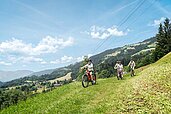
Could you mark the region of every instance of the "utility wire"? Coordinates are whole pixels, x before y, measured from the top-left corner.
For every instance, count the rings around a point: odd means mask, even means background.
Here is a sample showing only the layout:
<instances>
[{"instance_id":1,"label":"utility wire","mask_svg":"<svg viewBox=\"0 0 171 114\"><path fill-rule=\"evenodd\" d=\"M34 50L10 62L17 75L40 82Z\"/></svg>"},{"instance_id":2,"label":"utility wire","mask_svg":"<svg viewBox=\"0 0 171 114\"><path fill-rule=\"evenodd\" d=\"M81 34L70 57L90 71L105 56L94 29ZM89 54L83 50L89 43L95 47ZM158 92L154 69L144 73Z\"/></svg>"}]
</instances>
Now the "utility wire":
<instances>
[{"instance_id":1,"label":"utility wire","mask_svg":"<svg viewBox=\"0 0 171 114\"><path fill-rule=\"evenodd\" d=\"M136 18L123 30L126 31L127 31L130 26L135 23L138 18L140 17L153 6L157 0L153 0L155 1L151 2L151 4L146 7L145 10L144 10L139 14L137 18ZM112 42L111 41L111 45L110 43L107 47L111 46Z\"/></svg>"},{"instance_id":2,"label":"utility wire","mask_svg":"<svg viewBox=\"0 0 171 114\"><path fill-rule=\"evenodd\" d=\"M123 23L121 20L121 24L120 22L118 29L120 27L125 23L126 23L126 22L138 9L144 4L145 0L141 1L143 2L139 2L141 3L135 7L131 12L132 13L130 13L124 18ZM93 53L99 49L108 39L110 39L111 36L106 39L101 43L97 46L97 49L96 47L94 51L93 52Z\"/></svg>"},{"instance_id":3,"label":"utility wire","mask_svg":"<svg viewBox=\"0 0 171 114\"><path fill-rule=\"evenodd\" d=\"M97 48L95 48L92 52L94 53L100 46L102 44L106 42L106 40L99 42L97 46ZM124 21L126 17L128 17L129 14L130 16L130 14L138 5L139 4L141 3L138 3L135 8L134 8L130 11L127 16L126 15L122 20ZM122 22L121 20L120 23L118 24L119 26ZM109 38L110 37L106 38L109 39Z\"/></svg>"}]
</instances>

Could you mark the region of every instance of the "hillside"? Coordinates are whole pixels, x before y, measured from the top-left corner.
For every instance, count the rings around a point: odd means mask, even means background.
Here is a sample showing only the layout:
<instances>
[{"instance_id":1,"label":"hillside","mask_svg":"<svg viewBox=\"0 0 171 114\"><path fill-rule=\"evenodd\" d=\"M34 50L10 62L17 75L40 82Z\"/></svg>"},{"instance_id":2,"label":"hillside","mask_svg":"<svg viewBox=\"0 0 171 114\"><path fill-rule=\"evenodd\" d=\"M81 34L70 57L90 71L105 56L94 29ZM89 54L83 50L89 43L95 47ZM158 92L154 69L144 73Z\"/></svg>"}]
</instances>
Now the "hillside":
<instances>
[{"instance_id":1,"label":"hillside","mask_svg":"<svg viewBox=\"0 0 171 114\"><path fill-rule=\"evenodd\" d=\"M35 75L31 76L21 77L23 78L16 79L3 83L0 87L5 88L15 86L21 85L28 84L27 82L30 81L36 81L41 82L49 80L52 80L63 76L70 72L70 70L65 68L59 68L54 70L49 74L44 74L40 76Z\"/></svg>"},{"instance_id":2,"label":"hillside","mask_svg":"<svg viewBox=\"0 0 171 114\"><path fill-rule=\"evenodd\" d=\"M3 82L0 81L0 86L3 85Z\"/></svg>"},{"instance_id":3,"label":"hillside","mask_svg":"<svg viewBox=\"0 0 171 114\"><path fill-rule=\"evenodd\" d=\"M113 69L112 69L114 65L117 60L121 60L124 65L127 65L131 57L132 56L136 62L147 55L151 53L151 50L153 50L155 46L156 38L154 37L148 39L138 43L127 45L120 47L108 50L105 51L91 57L92 60L95 66L98 73L100 74L101 71L105 69L103 67L101 70L102 63L108 64L108 66L113 73ZM70 72L72 72L71 77L72 75L72 79L76 79L77 78L79 74L78 73L82 62L78 62L65 67L50 70L46 70L39 72L34 73L26 77L18 79L12 80L3 84L3 87L9 87L13 86L22 85L26 83L24 82L28 80L31 81L44 81L53 80L55 79L63 76ZM108 68L107 70L109 70Z\"/></svg>"},{"instance_id":4,"label":"hillside","mask_svg":"<svg viewBox=\"0 0 171 114\"><path fill-rule=\"evenodd\" d=\"M40 76L46 74L50 74L56 69L46 69L48 70L44 70L36 72L35 72L29 75L31 76L35 75L36 76Z\"/></svg>"},{"instance_id":5,"label":"hillside","mask_svg":"<svg viewBox=\"0 0 171 114\"><path fill-rule=\"evenodd\" d=\"M117 60L121 60L124 65L127 65L130 60L131 56L136 62L137 63L141 63L142 58L144 58L148 55L150 55L152 50L154 50L156 41L156 39L157 38L154 37L150 38L141 42L135 43L136 44L125 45L125 46L112 49L110 49L95 55L90 57L90 58L93 62L95 66L97 72L100 74L101 71L105 69L106 68L102 68L103 64L107 64L108 68L107 70L113 70L113 67ZM79 69L81 64L80 62L73 65L67 66L67 68L71 69L72 73L72 77L73 79L77 78ZM136 66L140 66L142 65L138 65ZM147 64L149 64L148 62Z\"/></svg>"},{"instance_id":6,"label":"hillside","mask_svg":"<svg viewBox=\"0 0 171 114\"><path fill-rule=\"evenodd\" d=\"M146 49L153 50L155 47L155 45L154 45L156 41L156 39L157 38L153 37L151 38L150 38L141 42L135 43L136 44L125 45L125 46L112 49L107 50L103 52L93 56L90 58L93 60L94 64L99 64L104 61L107 61L111 59L118 59L122 60L124 57L127 58L128 58L128 56L130 57L135 54L141 52L143 50L148 50ZM147 52L145 51L144 51L145 53Z\"/></svg>"},{"instance_id":7,"label":"hillside","mask_svg":"<svg viewBox=\"0 0 171 114\"><path fill-rule=\"evenodd\" d=\"M115 77L103 79L98 79L98 84L94 86L90 86L87 88L82 88L80 82L74 82L70 84L60 87L50 92L42 94L38 94L36 97L28 98L25 102L21 102L15 106L11 106L8 108L1 111L0 113L4 114L9 113L17 113L15 114L22 113L49 113L53 114L58 113L68 113L72 114L79 113L127 113L171 113L171 83L170 73L171 75L171 52L164 57L155 63L138 69L136 70L137 76L131 78L130 76L126 75L123 80L119 81Z\"/></svg>"},{"instance_id":8,"label":"hillside","mask_svg":"<svg viewBox=\"0 0 171 114\"><path fill-rule=\"evenodd\" d=\"M52 82L51 83L59 81L69 80L72 79L71 76L71 72L67 73L65 76L58 78L57 78L53 80L49 80L48 82Z\"/></svg>"}]
</instances>

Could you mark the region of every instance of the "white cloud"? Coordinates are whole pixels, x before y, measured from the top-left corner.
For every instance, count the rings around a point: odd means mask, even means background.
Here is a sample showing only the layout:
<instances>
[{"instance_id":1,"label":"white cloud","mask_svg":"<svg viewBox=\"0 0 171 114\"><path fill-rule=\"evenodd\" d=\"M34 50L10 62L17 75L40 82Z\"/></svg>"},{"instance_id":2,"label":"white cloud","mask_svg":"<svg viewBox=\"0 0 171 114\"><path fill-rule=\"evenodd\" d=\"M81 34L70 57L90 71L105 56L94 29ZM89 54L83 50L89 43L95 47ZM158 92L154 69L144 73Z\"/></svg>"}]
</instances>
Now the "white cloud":
<instances>
[{"instance_id":1,"label":"white cloud","mask_svg":"<svg viewBox=\"0 0 171 114\"><path fill-rule=\"evenodd\" d=\"M80 56L82 57L77 57L75 60L78 62L83 61L86 56ZM89 58L94 55L92 54L88 54L87 57Z\"/></svg>"},{"instance_id":2,"label":"white cloud","mask_svg":"<svg viewBox=\"0 0 171 114\"><path fill-rule=\"evenodd\" d=\"M45 64L49 63L42 58L41 58L43 54L55 53L56 52L59 50L69 46L72 46L74 42L73 38L71 37L65 40L64 38L59 38L50 36L46 36L46 37L42 39L39 43L35 45L31 43L25 43L24 41L14 38L10 39L12 40L7 40L3 42L0 42L0 54L4 55L6 59L7 60L12 63L8 63L1 61L0 60L0 65L11 65L17 63L25 63L23 64L33 63L35 62L41 64ZM67 61L67 57L64 56L61 60L64 63L66 61L68 62L70 58L69 57Z\"/></svg>"},{"instance_id":3,"label":"white cloud","mask_svg":"<svg viewBox=\"0 0 171 114\"><path fill-rule=\"evenodd\" d=\"M111 36L122 36L127 35L128 30L127 32L119 31L117 27L115 26L110 27L108 28L96 26L94 25L93 27L92 25L89 32L85 31L87 32L82 32L88 34L89 35L93 38L100 39L105 39Z\"/></svg>"},{"instance_id":4,"label":"white cloud","mask_svg":"<svg viewBox=\"0 0 171 114\"><path fill-rule=\"evenodd\" d=\"M14 64L18 62L26 64L24 63L31 63L36 62L42 64L46 64L47 62L41 58L32 56L27 56L29 57L23 56L20 57L16 56L8 56L10 57L6 58Z\"/></svg>"},{"instance_id":5,"label":"white cloud","mask_svg":"<svg viewBox=\"0 0 171 114\"><path fill-rule=\"evenodd\" d=\"M47 64L47 62L46 61L42 61L39 63L43 64Z\"/></svg>"},{"instance_id":6,"label":"white cloud","mask_svg":"<svg viewBox=\"0 0 171 114\"><path fill-rule=\"evenodd\" d=\"M47 53L54 53L59 49L69 46L71 46L73 43L73 38L70 37L68 40L64 41L64 39L59 38L61 39L50 37L52 36L48 36L42 40L33 50L33 52L37 52L38 54Z\"/></svg>"},{"instance_id":7,"label":"white cloud","mask_svg":"<svg viewBox=\"0 0 171 114\"><path fill-rule=\"evenodd\" d=\"M78 62L82 61L83 59L84 61L84 56L80 56L82 57L77 57L76 60Z\"/></svg>"},{"instance_id":8,"label":"white cloud","mask_svg":"<svg viewBox=\"0 0 171 114\"><path fill-rule=\"evenodd\" d=\"M60 61L58 59L54 61L50 61L51 64L60 64Z\"/></svg>"},{"instance_id":9,"label":"white cloud","mask_svg":"<svg viewBox=\"0 0 171 114\"><path fill-rule=\"evenodd\" d=\"M43 62L45 61L41 58L39 58L31 56L29 57L20 57L19 60L25 63L38 62Z\"/></svg>"},{"instance_id":10,"label":"white cloud","mask_svg":"<svg viewBox=\"0 0 171 114\"><path fill-rule=\"evenodd\" d=\"M50 61L51 64L57 64L68 63L72 63L79 62L83 60L84 60L84 56L78 57L75 58L71 56L66 56L66 55L62 57L59 59L54 60L56 61ZM88 54L88 56L87 54L88 58L92 56L92 54Z\"/></svg>"},{"instance_id":11,"label":"white cloud","mask_svg":"<svg viewBox=\"0 0 171 114\"><path fill-rule=\"evenodd\" d=\"M166 18L164 17L162 17L158 20L154 20L153 23L147 25L152 26L159 26L159 24L164 22Z\"/></svg>"},{"instance_id":12,"label":"white cloud","mask_svg":"<svg viewBox=\"0 0 171 114\"><path fill-rule=\"evenodd\" d=\"M74 42L72 37L70 37L66 40L65 40L62 38L53 37L49 36L47 36L41 40L36 46L33 46L33 44L29 43L28 44L24 42L23 41L18 39L12 38L13 39L9 41L9 40L0 43L0 52L3 53L7 53L13 55L19 54L24 55L28 55L30 56L35 55L39 55L47 53L54 53L60 49L65 48L63 47L71 46Z\"/></svg>"},{"instance_id":13,"label":"white cloud","mask_svg":"<svg viewBox=\"0 0 171 114\"><path fill-rule=\"evenodd\" d=\"M75 59L74 58L70 56L66 56L66 55L62 57L59 59L57 59L54 61L49 62L52 64L56 64L67 63L71 62Z\"/></svg>"},{"instance_id":14,"label":"white cloud","mask_svg":"<svg viewBox=\"0 0 171 114\"><path fill-rule=\"evenodd\" d=\"M8 66L12 65L12 63L8 63L3 61L0 61L0 65L3 65Z\"/></svg>"},{"instance_id":15,"label":"white cloud","mask_svg":"<svg viewBox=\"0 0 171 114\"><path fill-rule=\"evenodd\" d=\"M19 58L21 57L18 57L10 55L6 57L8 58L7 59L13 63L14 64L19 61L21 60Z\"/></svg>"},{"instance_id":16,"label":"white cloud","mask_svg":"<svg viewBox=\"0 0 171 114\"><path fill-rule=\"evenodd\" d=\"M61 59L61 63L66 63L71 62L74 58L70 56L63 56Z\"/></svg>"}]
</instances>

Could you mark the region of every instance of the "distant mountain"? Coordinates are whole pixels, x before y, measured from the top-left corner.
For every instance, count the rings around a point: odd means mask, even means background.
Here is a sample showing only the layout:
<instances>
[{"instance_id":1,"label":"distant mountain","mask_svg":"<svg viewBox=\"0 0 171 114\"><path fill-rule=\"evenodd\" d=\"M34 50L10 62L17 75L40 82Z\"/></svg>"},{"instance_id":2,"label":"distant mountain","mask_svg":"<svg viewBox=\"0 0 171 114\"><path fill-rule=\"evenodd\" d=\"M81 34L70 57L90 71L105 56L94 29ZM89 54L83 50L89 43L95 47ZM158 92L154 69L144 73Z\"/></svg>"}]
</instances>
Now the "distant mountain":
<instances>
[{"instance_id":1,"label":"distant mountain","mask_svg":"<svg viewBox=\"0 0 171 114\"><path fill-rule=\"evenodd\" d=\"M33 73L33 71L27 70L18 70L16 71L0 71L0 81L4 82L19 78L29 75Z\"/></svg>"},{"instance_id":2,"label":"distant mountain","mask_svg":"<svg viewBox=\"0 0 171 114\"><path fill-rule=\"evenodd\" d=\"M71 69L70 69L63 67L62 68L58 68L51 71L53 72L50 73L51 70L46 70L49 72L42 72L46 74L42 74L41 76L37 76L40 75L40 73L34 73L37 74L39 75L32 75L33 73L24 77L23 77L16 79L3 83L4 84L0 86L1 87L10 87L20 85L27 84L28 81L37 81L41 82L51 80L58 78L59 78L66 75L67 73L71 72ZM48 73L50 74L47 74Z\"/></svg>"},{"instance_id":3,"label":"distant mountain","mask_svg":"<svg viewBox=\"0 0 171 114\"><path fill-rule=\"evenodd\" d=\"M5 82L13 80L20 78L28 76L26 77L30 76L28 77L33 76L40 76L48 74L50 74L57 69L49 69L47 70L43 70L38 72L34 72L29 70L24 70L10 71L0 71L0 81Z\"/></svg>"},{"instance_id":4,"label":"distant mountain","mask_svg":"<svg viewBox=\"0 0 171 114\"><path fill-rule=\"evenodd\" d=\"M136 43L132 44L126 45L125 46L112 49L110 49L98 54L91 57L90 57L92 60L95 65L96 63L96 65L108 60L111 58L113 59L114 58L120 60L127 56L132 57L130 56L134 56L140 54L143 50L144 52L144 53L149 51L154 50L155 46L156 39L157 38L154 37L150 38L141 42Z\"/></svg>"},{"instance_id":5,"label":"distant mountain","mask_svg":"<svg viewBox=\"0 0 171 114\"><path fill-rule=\"evenodd\" d=\"M51 74L55 69L47 69L49 70L38 71L40 72L35 72L29 75L30 76L34 76L32 75L39 76L47 74Z\"/></svg>"},{"instance_id":6,"label":"distant mountain","mask_svg":"<svg viewBox=\"0 0 171 114\"><path fill-rule=\"evenodd\" d=\"M3 85L3 82L0 81L0 86Z\"/></svg>"},{"instance_id":7,"label":"distant mountain","mask_svg":"<svg viewBox=\"0 0 171 114\"><path fill-rule=\"evenodd\" d=\"M127 45L125 45L125 46L107 50L103 52L98 54L91 57L90 58L93 62L98 73L100 73L102 69L98 69L102 67L100 66L108 65L112 68L117 60L121 60L124 65L127 65L130 60L131 57L133 57L135 61L142 58L146 55L150 54L152 50L156 49L155 48L156 38L154 37L149 39L148 39L138 43ZM82 64L82 62L77 62L77 63L69 65L65 67L54 69L46 70L30 74L25 77L17 79L10 81L3 84L3 87L7 87L19 85L25 84L25 81L29 80L32 81L44 81L51 80L62 77L63 76L70 72L72 72L71 76L73 80L77 78L79 74L79 70Z\"/></svg>"},{"instance_id":8,"label":"distant mountain","mask_svg":"<svg viewBox=\"0 0 171 114\"><path fill-rule=\"evenodd\" d=\"M132 44L126 45L125 46L112 49L110 49L95 55L90 57L90 58L93 62L95 66L97 72L98 72L99 74L102 69L98 69L101 67L105 65L109 65L112 69L113 71L113 67L117 60L121 60L124 65L127 65L131 58L132 57L136 62L139 59L141 59L147 55L148 55L152 52L151 51L155 49L156 39L157 38L153 37L148 39L147 39L141 42L136 43ZM72 72L72 77L73 79L77 78L80 66L81 66L81 62L78 62L73 65L69 65L68 68L70 68Z\"/></svg>"}]
</instances>

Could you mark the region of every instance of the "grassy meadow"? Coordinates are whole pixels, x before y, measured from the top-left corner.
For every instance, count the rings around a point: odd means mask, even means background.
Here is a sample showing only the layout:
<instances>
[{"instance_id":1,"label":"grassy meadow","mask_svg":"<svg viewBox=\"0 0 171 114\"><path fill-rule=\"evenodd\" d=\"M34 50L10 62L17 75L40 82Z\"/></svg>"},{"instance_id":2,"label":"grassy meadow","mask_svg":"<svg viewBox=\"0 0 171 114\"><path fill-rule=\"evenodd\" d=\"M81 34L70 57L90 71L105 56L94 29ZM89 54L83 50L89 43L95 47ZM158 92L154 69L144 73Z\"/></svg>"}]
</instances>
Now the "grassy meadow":
<instances>
[{"instance_id":1,"label":"grassy meadow","mask_svg":"<svg viewBox=\"0 0 171 114\"><path fill-rule=\"evenodd\" d=\"M109 114L132 113L130 114L143 113L166 113L166 114L171 112L171 53L170 53L155 63L138 69L136 71L136 76L132 77L131 78L129 74L125 75L123 80L119 80L115 77L102 79L97 79L97 85L91 86L91 85L87 88L83 88L80 82L74 82L70 84L65 85L54 90L50 92L39 94L34 97L28 99L6 109L0 111L1 114L54 114L58 113L61 114L92 114L96 114L104 113Z\"/></svg>"}]
</instances>

